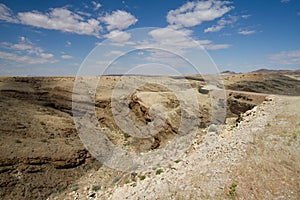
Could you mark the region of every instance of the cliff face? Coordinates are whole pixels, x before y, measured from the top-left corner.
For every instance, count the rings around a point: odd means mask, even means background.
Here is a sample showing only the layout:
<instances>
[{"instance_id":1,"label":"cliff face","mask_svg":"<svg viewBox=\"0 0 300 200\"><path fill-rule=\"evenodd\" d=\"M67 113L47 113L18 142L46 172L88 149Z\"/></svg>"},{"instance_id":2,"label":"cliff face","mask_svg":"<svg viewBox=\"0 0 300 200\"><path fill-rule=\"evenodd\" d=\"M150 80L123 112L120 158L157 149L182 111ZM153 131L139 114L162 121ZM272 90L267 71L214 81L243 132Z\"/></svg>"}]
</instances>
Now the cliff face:
<instances>
[{"instance_id":1,"label":"cliff face","mask_svg":"<svg viewBox=\"0 0 300 200\"><path fill-rule=\"evenodd\" d=\"M1 184L0 194L1 198L7 199L11 198L26 199L44 199L54 192L58 192L64 190L67 186L80 177L88 170L94 168L99 168L100 164L94 159L90 155L80 141L71 115L71 93L72 79L64 78L18 78L1 78L0 87L0 133L1 137L0 142L0 186Z\"/></svg>"}]
</instances>

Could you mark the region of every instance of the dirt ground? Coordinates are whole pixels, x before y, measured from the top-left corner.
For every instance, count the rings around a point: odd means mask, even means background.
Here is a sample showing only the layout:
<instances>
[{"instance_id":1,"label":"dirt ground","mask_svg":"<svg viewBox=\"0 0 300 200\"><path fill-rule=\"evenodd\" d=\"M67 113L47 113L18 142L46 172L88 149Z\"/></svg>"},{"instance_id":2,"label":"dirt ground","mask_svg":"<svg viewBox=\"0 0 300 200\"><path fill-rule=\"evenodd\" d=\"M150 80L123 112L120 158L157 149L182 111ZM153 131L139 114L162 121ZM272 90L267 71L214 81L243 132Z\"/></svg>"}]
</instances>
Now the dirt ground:
<instances>
[{"instance_id":1,"label":"dirt ground","mask_svg":"<svg viewBox=\"0 0 300 200\"><path fill-rule=\"evenodd\" d=\"M92 199L100 199L113 198L109 192L115 193L115 199L123 187L132 187L135 192L146 183L152 184L158 183L156 174L149 173L134 175L107 168L91 156L80 140L72 116L72 95L74 78L70 77L0 77L0 86L0 199L47 199L48 197L62 199ZM227 178L218 189L210 193L203 186L204 194L197 197L211 198L266 199L264 198L295 199L300 198L299 161L299 110L300 106L299 102L300 90L299 72L285 72L274 73L258 72L245 74L223 75L223 81L226 89L227 117L226 129L220 135L241 131L251 135L253 140L245 146L242 158L233 165L229 166L230 172L224 174ZM114 76L102 77L102 81L97 89L95 106L98 120L102 128L107 128L113 131L111 141L129 151L147 151L163 145L170 137L159 137L146 141L137 141L120 131L113 119L111 111L111 94L120 77ZM148 106L155 101L164 103L170 113L176 113L176 98L162 87L151 84L139 89L135 94L138 99L131 99L131 111L141 123L147 124L151 120L148 115ZM238 122L251 121L253 118L241 117L242 114L262 103L269 94L279 95L274 105L263 108L266 116L272 113L266 123L262 120L252 127L242 126L237 126ZM202 123L199 127L198 141L201 145L207 135L207 127L210 123L210 114L211 108L209 94L198 93L199 105L201 111ZM200 77L191 76L186 77L195 91L206 83ZM176 134L176 121L169 118L170 122L162 132ZM159 77L159 79L168 81L180 89L182 85L181 80L173 77ZM172 199L197 199L186 192ZM202 177L209 177L207 172L202 173L198 180L207 180ZM183 166L178 168L179 174L190 168ZM216 171L228 166L215 164ZM255 131L256 126L262 126L265 128ZM195 152L200 151L201 147L195 147ZM138 79L141 77L128 77L128 79ZM194 173L182 173L192 176ZM147 181L142 180L144 176Z\"/></svg>"}]
</instances>

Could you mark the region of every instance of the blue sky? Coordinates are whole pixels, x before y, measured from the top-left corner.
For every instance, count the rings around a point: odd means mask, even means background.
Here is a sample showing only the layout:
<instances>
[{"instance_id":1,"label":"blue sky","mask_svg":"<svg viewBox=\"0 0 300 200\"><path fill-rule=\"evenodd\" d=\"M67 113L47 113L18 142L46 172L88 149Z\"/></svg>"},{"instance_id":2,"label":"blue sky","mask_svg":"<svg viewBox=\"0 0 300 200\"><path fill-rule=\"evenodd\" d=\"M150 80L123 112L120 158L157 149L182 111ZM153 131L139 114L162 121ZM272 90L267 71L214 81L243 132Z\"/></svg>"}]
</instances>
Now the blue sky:
<instances>
[{"instance_id":1,"label":"blue sky","mask_svg":"<svg viewBox=\"0 0 300 200\"><path fill-rule=\"evenodd\" d=\"M0 75L75 75L81 65L89 54L97 45L102 44L99 48L105 48L105 52L98 49L94 53L102 53L96 65L106 65L129 49L143 46L141 41L151 35L152 39L148 41L147 46L152 48L165 47L174 53L189 57L186 53L192 49L201 56L202 52L186 40L191 38L203 47L208 52L220 71L229 70L240 72L253 71L261 68L276 69L300 69L300 0L256 0L212 1L152 0L144 1L140 0L108 1L76 1L56 0L50 1L30 0L25 2L20 0L0 0ZM169 65L182 63L164 52L151 50L147 52L136 52L128 55L126 59L119 59L118 66L110 69L108 73L126 73L130 64L141 65L148 61L157 62L164 64L163 59L170 60ZM148 35L137 39L139 35L132 30L147 27L158 27L150 29L143 29L143 34ZM177 69L181 73L194 73L183 64ZM104 44L107 38L112 46L105 46ZM176 30L176 34L169 30ZM140 62L135 61L138 57Z\"/></svg>"}]
</instances>

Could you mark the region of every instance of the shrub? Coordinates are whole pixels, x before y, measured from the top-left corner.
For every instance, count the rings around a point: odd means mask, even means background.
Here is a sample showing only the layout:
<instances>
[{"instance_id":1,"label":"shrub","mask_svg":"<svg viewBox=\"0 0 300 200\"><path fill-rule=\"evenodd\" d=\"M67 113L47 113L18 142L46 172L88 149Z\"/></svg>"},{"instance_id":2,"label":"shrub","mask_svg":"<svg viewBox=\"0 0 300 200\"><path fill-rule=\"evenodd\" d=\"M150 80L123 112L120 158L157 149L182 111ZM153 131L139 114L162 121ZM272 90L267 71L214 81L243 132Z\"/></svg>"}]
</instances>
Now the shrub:
<instances>
[{"instance_id":1,"label":"shrub","mask_svg":"<svg viewBox=\"0 0 300 200\"><path fill-rule=\"evenodd\" d=\"M156 175L159 175L164 172L163 171L162 169L157 169L156 171Z\"/></svg>"},{"instance_id":2,"label":"shrub","mask_svg":"<svg viewBox=\"0 0 300 200\"><path fill-rule=\"evenodd\" d=\"M298 136L296 132L294 132L292 137L293 137L294 140L296 140Z\"/></svg>"},{"instance_id":3,"label":"shrub","mask_svg":"<svg viewBox=\"0 0 300 200\"><path fill-rule=\"evenodd\" d=\"M41 142L46 143L48 142L47 139L41 139Z\"/></svg>"},{"instance_id":4,"label":"shrub","mask_svg":"<svg viewBox=\"0 0 300 200\"><path fill-rule=\"evenodd\" d=\"M45 124L46 126L45 122L41 121L40 124L44 126Z\"/></svg>"},{"instance_id":5,"label":"shrub","mask_svg":"<svg viewBox=\"0 0 300 200\"><path fill-rule=\"evenodd\" d=\"M22 141L18 139L16 139L15 142L18 143L22 143Z\"/></svg>"},{"instance_id":6,"label":"shrub","mask_svg":"<svg viewBox=\"0 0 300 200\"><path fill-rule=\"evenodd\" d=\"M73 191L77 191L79 188L80 187L76 184L74 184L71 188L72 193Z\"/></svg>"},{"instance_id":7,"label":"shrub","mask_svg":"<svg viewBox=\"0 0 300 200\"><path fill-rule=\"evenodd\" d=\"M147 177L144 175L140 175L139 178L141 180L143 180Z\"/></svg>"},{"instance_id":8,"label":"shrub","mask_svg":"<svg viewBox=\"0 0 300 200\"><path fill-rule=\"evenodd\" d=\"M228 196L232 199L236 199L237 197L236 189L237 185L236 183L232 183L229 187L229 191Z\"/></svg>"},{"instance_id":9,"label":"shrub","mask_svg":"<svg viewBox=\"0 0 300 200\"><path fill-rule=\"evenodd\" d=\"M92 187L92 191L97 191L101 189L101 186L99 185L93 185Z\"/></svg>"}]
</instances>

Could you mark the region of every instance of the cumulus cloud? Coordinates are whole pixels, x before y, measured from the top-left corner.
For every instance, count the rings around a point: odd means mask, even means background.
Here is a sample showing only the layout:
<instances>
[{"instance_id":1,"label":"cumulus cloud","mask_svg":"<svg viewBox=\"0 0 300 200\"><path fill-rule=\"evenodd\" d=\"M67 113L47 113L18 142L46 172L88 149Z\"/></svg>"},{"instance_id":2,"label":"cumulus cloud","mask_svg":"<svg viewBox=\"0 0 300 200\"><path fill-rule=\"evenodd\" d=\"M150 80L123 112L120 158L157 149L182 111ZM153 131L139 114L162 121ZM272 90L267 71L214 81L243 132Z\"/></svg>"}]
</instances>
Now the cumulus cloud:
<instances>
[{"instance_id":1,"label":"cumulus cloud","mask_svg":"<svg viewBox=\"0 0 300 200\"><path fill-rule=\"evenodd\" d=\"M208 50L212 50L223 49L227 48L231 45L225 44L215 44L210 40L199 40L192 38L192 35L193 31L186 29L182 29L176 30L168 28L158 28L153 30L152 30L148 33L151 37L151 39L136 42L136 43L135 47L141 49L147 48L164 49L172 49L172 52L178 54L183 55L188 51L192 49L200 49L204 48Z\"/></svg>"},{"instance_id":2,"label":"cumulus cloud","mask_svg":"<svg viewBox=\"0 0 300 200\"><path fill-rule=\"evenodd\" d=\"M294 65L292 64L300 65L300 50L295 50L293 51L285 51L275 54L269 56L270 61L273 63L284 65Z\"/></svg>"},{"instance_id":3,"label":"cumulus cloud","mask_svg":"<svg viewBox=\"0 0 300 200\"><path fill-rule=\"evenodd\" d=\"M118 10L116 11L115 11L110 14L107 13L104 17L100 17L100 20L104 21L107 25L107 30L112 30L114 29L123 30L134 24L138 21L133 15L125 11Z\"/></svg>"},{"instance_id":4,"label":"cumulus cloud","mask_svg":"<svg viewBox=\"0 0 300 200\"><path fill-rule=\"evenodd\" d=\"M5 52L1 51L1 59L7 60L24 63L31 64L36 64L53 63L58 62L54 59L54 55L50 53L45 52L41 47L36 46L28 39L24 37L19 37L19 42L15 44L7 42L2 42L0 45L1 48L3 48L16 51L14 52L16 53Z\"/></svg>"},{"instance_id":5,"label":"cumulus cloud","mask_svg":"<svg viewBox=\"0 0 300 200\"><path fill-rule=\"evenodd\" d=\"M210 32L217 32L223 29L223 27L224 29L226 25L234 24L238 19L238 17L236 16L229 16L229 19L225 19L225 18L220 19L217 23L217 25L214 25L210 27L205 29L204 31L205 33Z\"/></svg>"},{"instance_id":6,"label":"cumulus cloud","mask_svg":"<svg viewBox=\"0 0 300 200\"><path fill-rule=\"evenodd\" d=\"M192 27L200 24L205 21L211 21L223 16L225 14L234 8L235 7L228 5L231 3L227 1L196 1L194 2L188 2L177 9L169 11L167 16L167 20L171 25L175 25L179 27Z\"/></svg>"},{"instance_id":7,"label":"cumulus cloud","mask_svg":"<svg viewBox=\"0 0 300 200\"><path fill-rule=\"evenodd\" d=\"M67 9L63 8L56 8L47 13L41 13L36 11L28 12L22 12L18 13L18 17L20 21L20 23L46 29L59 30L65 32L75 33L85 35L89 35L98 36L102 28L99 21L95 19L91 18L86 20L81 16Z\"/></svg>"},{"instance_id":8,"label":"cumulus cloud","mask_svg":"<svg viewBox=\"0 0 300 200\"><path fill-rule=\"evenodd\" d=\"M210 1L200 1L188 2L178 8L174 10L170 10L167 15L167 20L169 24L166 28L161 28L153 30L149 34L157 41L160 46L166 46L171 47L175 49L175 51L181 52L185 49L190 48L198 48L201 46L208 50L224 49L229 47L229 44L215 44L209 40L195 40L188 39L192 37L193 31L188 29L188 27L192 27L200 24L206 21L211 21L221 17L227 13L235 7L230 5L231 3L227 1ZM225 25L231 24L237 21L237 16L229 16L228 19L223 18L219 20L217 25L208 28L203 31L206 32L215 32L219 31L225 27Z\"/></svg>"},{"instance_id":9,"label":"cumulus cloud","mask_svg":"<svg viewBox=\"0 0 300 200\"><path fill-rule=\"evenodd\" d=\"M225 26L219 25L215 25L210 27L205 29L204 31L205 33L210 32L217 32L223 29Z\"/></svg>"},{"instance_id":10,"label":"cumulus cloud","mask_svg":"<svg viewBox=\"0 0 300 200\"><path fill-rule=\"evenodd\" d=\"M57 62L57 61L53 59L49 59L41 57L33 57L26 55L20 55L13 53L11 53L0 51L0 59L7 60L19 63L26 64L38 64L53 63Z\"/></svg>"},{"instance_id":11,"label":"cumulus cloud","mask_svg":"<svg viewBox=\"0 0 300 200\"><path fill-rule=\"evenodd\" d=\"M174 30L169 28L159 28L149 32L149 36L150 34L155 40L160 42L163 44L172 44L176 43L179 44L179 43L183 45L187 40L187 37L191 35L192 31L187 29Z\"/></svg>"},{"instance_id":12,"label":"cumulus cloud","mask_svg":"<svg viewBox=\"0 0 300 200\"><path fill-rule=\"evenodd\" d=\"M184 51L184 49L191 48L195 48L199 47L196 43L190 40L189 37L192 33L192 31L190 30L184 29L176 30L168 28L158 28L153 30L152 30L148 33L151 37L151 39L143 41L139 41L137 45L137 48L159 48L171 49L175 53L182 54Z\"/></svg>"},{"instance_id":13,"label":"cumulus cloud","mask_svg":"<svg viewBox=\"0 0 300 200\"><path fill-rule=\"evenodd\" d=\"M131 37L131 35L129 33L117 30L113 30L115 31L112 31L109 33L103 36L106 38L112 39L110 40L117 43L124 43L128 41Z\"/></svg>"},{"instance_id":14,"label":"cumulus cloud","mask_svg":"<svg viewBox=\"0 0 300 200\"><path fill-rule=\"evenodd\" d=\"M70 55L64 54L65 55L61 55L62 60L63 59L67 59L65 60L70 59L74 58Z\"/></svg>"},{"instance_id":15,"label":"cumulus cloud","mask_svg":"<svg viewBox=\"0 0 300 200\"><path fill-rule=\"evenodd\" d=\"M82 35L90 35L100 37L100 32L102 32L103 28L101 23L105 23L107 25L106 30L111 31L116 29L119 30L123 30L134 24L138 21L135 16L125 11L119 10L109 13L104 16L97 19L93 18L87 13L79 12L81 11L75 12L71 11L66 8L53 8L48 12L44 13L36 11L26 12L19 12L14 16L11 10L4 4L0 4L0 20L13 23L17 23L36 27L41 28L53 30L58 30L64 32L74 33ZM92 4L94 5L94 10L98 10L102 5L92 0Z\"/></svg>"},{"instance_id":16,"label":"cumulus cloud","mask_svg":"<svg viewBox=\"0 0 300 200\"><path fill-rule=\"evenodd\" d=\"M94 7L93 9L96 11L97 10L102 6L101 4L94 1L92 1L92 3Z\"/></svg>"},{"instance_id":17,"label":"cumulus cloud","mask_svg":"<svg viewBox=\"0 0 300 200\"><path fill-rule=\"evenodd\" d=\"M242 30L237 33L243 35L249 35L254 34L257 32L254 30Z\"/></svg>"},{"instance_id":18,"label":"cumulus cloud","mask_svg":"<svg viewBox=\"0 0 300 200\"><path fill-rule=\"evenodd\" d=\"M7 22L11 22L15 23L18 22L18 19L14 17L12 11L5 5L1 3L0 4L0 20L7 21Z\"/></svg>"}]
</instances>

